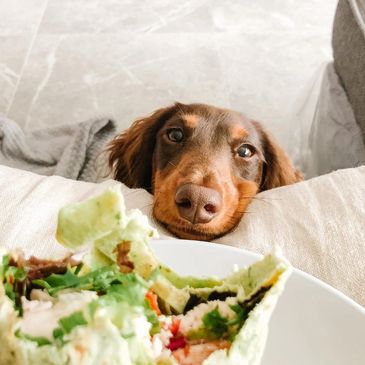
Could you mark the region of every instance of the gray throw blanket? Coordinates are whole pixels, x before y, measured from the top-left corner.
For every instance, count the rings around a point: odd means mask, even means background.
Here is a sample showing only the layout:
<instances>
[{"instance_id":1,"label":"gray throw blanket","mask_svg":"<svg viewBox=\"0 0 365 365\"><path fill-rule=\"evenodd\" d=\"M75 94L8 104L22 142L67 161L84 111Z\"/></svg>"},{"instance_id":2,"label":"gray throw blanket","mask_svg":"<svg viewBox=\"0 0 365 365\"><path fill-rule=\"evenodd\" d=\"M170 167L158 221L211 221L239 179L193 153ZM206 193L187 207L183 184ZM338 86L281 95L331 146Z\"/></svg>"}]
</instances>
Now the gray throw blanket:
<instances>
[{"instance_id":1,"label":"gray throw blanket","mask_svg":"<svg viewBox=\"0 0 365 365\"><path fill-rule=\"evenodd\" d=\"M97 160L101 157L106 144L116 133L116 123L108 119L95 119L76 124L58 126L38 130L24 131L13 121L0 116L0 164L30 171L43 175L57 175L72 179L93 182L97 182L101 177L100 167Z\"/></svg>"}]
</instances>

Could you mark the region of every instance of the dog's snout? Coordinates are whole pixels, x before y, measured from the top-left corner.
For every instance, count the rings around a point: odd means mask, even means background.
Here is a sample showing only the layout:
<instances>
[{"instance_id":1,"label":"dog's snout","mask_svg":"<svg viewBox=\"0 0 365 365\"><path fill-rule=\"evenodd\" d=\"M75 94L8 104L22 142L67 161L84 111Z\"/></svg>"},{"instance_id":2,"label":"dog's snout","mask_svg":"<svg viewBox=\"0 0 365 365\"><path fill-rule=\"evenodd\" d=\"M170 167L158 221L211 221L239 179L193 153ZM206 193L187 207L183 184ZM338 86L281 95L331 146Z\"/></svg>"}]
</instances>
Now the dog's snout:
<instances>
[{"instance_id":1,"label":"dog's snout","mask_svg":"<svg viewBox=\"0 0 365 365\"><path fill-rule=\"evenodd\" d=\"M220 209L222 204L222 198L219 192L213 189L193 184L186 184L179 187L175 196L175 200L180 216L185 219L194 224L197 223L208 223L216 216Z\"/></svg>"}]
</instances>

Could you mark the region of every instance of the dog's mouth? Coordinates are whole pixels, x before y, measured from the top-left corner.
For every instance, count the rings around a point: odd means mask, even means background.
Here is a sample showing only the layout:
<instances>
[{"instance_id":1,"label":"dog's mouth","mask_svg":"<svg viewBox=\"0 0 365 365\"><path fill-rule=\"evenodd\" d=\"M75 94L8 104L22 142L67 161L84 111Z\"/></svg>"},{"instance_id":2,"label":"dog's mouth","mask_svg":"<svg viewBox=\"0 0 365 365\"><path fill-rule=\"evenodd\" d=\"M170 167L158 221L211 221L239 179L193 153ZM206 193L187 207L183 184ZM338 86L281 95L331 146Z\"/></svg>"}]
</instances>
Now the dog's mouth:
<instances>
[{"instance_id":1,"label":"dog's mouth","mask_svg":"<svg viewBox=\"0 0 365 365\"><path fill-rule=\"evenodd\" d=\"M184 239L194 240L209 241L216 239L224 235L230 231L228 229L224 230L214 231L205 224L176 224L164 222L159 221L166 229L178 237Z\"/></svg>"},{"instance_id":2,"label":"dog's mouth","mask_svg":"<svg viewBox=\"0 0 365 365\"><path fill-rule=\"evenodd\" d=\"M214 218L210 221L206 223L192 223L174 214L168 214L166 210L156 209L155 205L153 212L154 218L170 232L179 238L184 239L206 241L211 241L223 236L231 231L236 227L242 214L235 214L233 217L229 212L225 212Z\"/></svg>"}]
</instances>

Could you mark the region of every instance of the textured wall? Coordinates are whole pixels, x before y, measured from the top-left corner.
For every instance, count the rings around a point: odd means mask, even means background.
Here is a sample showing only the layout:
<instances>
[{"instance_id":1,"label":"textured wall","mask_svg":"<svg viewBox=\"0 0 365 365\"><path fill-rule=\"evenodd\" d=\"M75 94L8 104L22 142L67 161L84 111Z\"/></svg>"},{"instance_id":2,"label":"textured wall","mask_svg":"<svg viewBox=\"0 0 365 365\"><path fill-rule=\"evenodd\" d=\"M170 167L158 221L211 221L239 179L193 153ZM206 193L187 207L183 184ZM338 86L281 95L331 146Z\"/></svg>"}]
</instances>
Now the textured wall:
<instances>
[{"instance_id":1,"label":"textured wall","mask_svg":"<svg viewBox=\"0 0 365 365\"><path fill-rule=\"evenodd\" d=\"M321 63L331 59L330 35L336 0L256 0L178 0L122 0L0 0L0 112L15 120L24 128L34 128L54 124L73 123L98 115L109 115L115 117L125 129L135 118L176 100L183 102L204 102L237 109L265 122L281 141L289 148L296 123L289 116L290 109L310 78Z\"/></svg>"}]
</instances>

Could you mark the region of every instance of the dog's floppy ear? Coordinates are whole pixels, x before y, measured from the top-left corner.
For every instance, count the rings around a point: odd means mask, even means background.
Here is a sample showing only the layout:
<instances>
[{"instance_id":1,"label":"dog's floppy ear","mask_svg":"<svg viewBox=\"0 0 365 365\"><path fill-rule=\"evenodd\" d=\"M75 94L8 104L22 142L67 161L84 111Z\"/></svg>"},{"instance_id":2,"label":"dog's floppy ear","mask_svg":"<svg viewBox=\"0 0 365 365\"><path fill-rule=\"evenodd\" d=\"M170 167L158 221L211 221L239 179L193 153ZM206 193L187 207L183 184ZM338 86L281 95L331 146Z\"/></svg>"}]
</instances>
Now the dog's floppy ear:
<instances>
[{"instance_id":1,"label":"dog's floppy ear","mask_svg":"<svg viewBox=\"0 0 365 365\"><path fill-rule=\"evenodd\" d=\"M263 168L260 190L267 190L278 187L295 183L303 180L302 173L294 167L290 159L286 153L277 143L269 133L265 131L261 124L255 121L254 123L260 134L263 148L263 152L265 160Z\"/></svg>"},{"instance_id":2,"label":"dog's floppy ear","mask_svg":"<svg viewBox=\"0 0 365 365\"><path fill-rule=\"evenodd\" d=\"M131 188L142 188L151 192L152 188L152 158L156 140L156 134L163 125L175 112L177 105L156 110L153 114L147 117L136 120L132 126L116 137L109 144L107 150L109 153L109 165L113 172L114 178Z\"/></svg>"}]
</instances>

